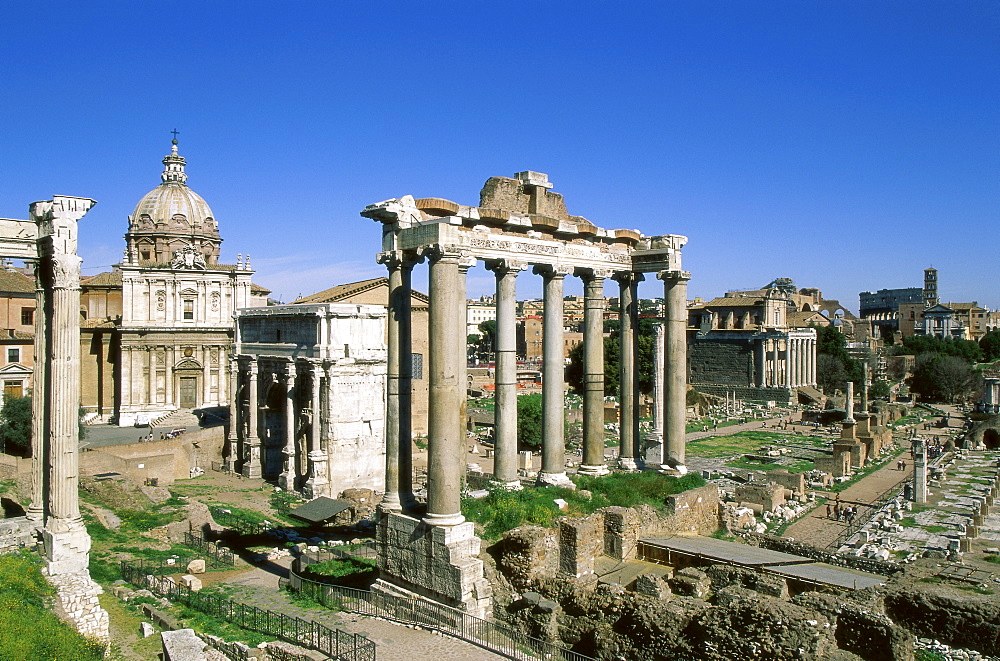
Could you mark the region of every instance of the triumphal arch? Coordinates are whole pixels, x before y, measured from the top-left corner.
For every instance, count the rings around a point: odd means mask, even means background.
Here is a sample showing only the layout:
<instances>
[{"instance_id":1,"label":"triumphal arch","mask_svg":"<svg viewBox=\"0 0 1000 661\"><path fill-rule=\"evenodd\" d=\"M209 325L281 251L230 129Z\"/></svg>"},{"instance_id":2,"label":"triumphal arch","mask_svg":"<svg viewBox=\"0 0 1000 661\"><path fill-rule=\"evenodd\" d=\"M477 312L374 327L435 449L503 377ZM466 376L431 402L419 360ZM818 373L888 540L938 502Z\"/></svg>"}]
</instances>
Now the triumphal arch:
<instances>
[{"instance_id":1,"label":"triumphal arch","mask_svg":"<svg viewBox=\"0 0 1000 661\"><path fill-rule=\"evenodd\" d=\"M465 458L466 344L466 272L480 260L495 274L497 317L495 452L494 480L517 487L515 316L516 280L523 271L543 278L543 455L540 483L566 484L564 428L563 284L567 276L582 278L584 293L584 440L580 474L600 475L608 471L604 456L603 284L609 277L619 284L621 317L621 467L634 470L639 452L638 382L635 337L638 325L637 285L650 272L665 283L664 364L660 382L664 443L656 463L683 472L686 380L686 289L690 274L681 268L681 251L688 239L674 234L647 237L631 229L603 229L583 217L568 214L562 195L554 192L546 174L528 171L509 177L491 177L482 189L478 206L467 206L444 199L403 197L367 206L360 215L382 223L383 244L377 260L388 269L390 294L388 330L386 440L386 491L379 528L380 588L420 594L484 616L489 612L490 594L478 557L479 541L459 510ZM426 261L429 266L429 360L423 371L429 382L428 440L429 444L426 512L416 507L412 492L410 389L413 376L410 349L411 272L415 264Z\"/></svg>"}]
</instances>

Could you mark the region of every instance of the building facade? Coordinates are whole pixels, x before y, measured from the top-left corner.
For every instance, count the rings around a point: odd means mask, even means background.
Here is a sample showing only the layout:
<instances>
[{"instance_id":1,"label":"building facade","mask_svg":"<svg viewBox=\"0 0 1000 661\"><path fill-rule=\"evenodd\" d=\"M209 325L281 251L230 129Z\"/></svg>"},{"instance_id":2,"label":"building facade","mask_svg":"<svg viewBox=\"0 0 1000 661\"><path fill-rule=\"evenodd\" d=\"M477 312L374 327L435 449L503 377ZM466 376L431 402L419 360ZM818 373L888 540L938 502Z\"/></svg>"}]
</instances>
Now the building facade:
<instances>
[{"instance_id":1,"label":"building facade","mask_svg":"<svg viewBox=\"0 0 1000 661\"><path fill-rule=\"evenodd\" d=\"M324 496L335 498L348 488L384 489L385 472L384 422L386 382L385 310L383 306L327 303L274 306L237 310L237 333L230 370L232 402L236 423L230 427L230 460L243 476L277 480L280 488L302 491L309 498Z\"/></svg>"},{"instance_id":2,"label":"building facade","mask_svg":"<svg viewBox=\"0 0 1000 661\"><path fill-rule=\"evenodd\" d=\"M236 309L266 303L266 292L252 293L250 258L239 255L236 265L218 263L222 238L211 207L187 185L186 163L173 140L170 153L164 158L160 184L141 198L129 218L124 259L113 271L89 278L81 285L81 403L91 416L111 417L122 427L161 417L174 411L226 406L229 400L227 356L234 338L233 315Z\"/></svg>"}]
</instances>

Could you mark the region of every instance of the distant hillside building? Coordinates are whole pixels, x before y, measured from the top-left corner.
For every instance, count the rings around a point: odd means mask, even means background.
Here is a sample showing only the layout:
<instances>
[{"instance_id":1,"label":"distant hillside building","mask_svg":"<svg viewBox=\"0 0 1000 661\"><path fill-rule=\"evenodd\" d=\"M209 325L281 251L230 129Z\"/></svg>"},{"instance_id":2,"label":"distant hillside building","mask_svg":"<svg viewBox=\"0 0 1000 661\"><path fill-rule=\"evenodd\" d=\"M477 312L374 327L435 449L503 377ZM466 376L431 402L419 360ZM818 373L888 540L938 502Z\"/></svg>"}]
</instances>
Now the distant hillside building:
<instances>
[{"instance_id":1,"label":"distant hillside building","mask_svg":"<svg viewBox=\"0 0 1000 661\"><path fill-rule=\"evenodd\" d=\"M798 304L787 289L770 286L764 289L745 292L730 292L725 296L689 307L688 358L688 383L700 392L716 395L734 394L740 399L753 401L798 402L800 395L810 398L816 397L816 332L814 328L796 329L788 326L788 316L797 310Z\"/></svg>"}]
</instances>

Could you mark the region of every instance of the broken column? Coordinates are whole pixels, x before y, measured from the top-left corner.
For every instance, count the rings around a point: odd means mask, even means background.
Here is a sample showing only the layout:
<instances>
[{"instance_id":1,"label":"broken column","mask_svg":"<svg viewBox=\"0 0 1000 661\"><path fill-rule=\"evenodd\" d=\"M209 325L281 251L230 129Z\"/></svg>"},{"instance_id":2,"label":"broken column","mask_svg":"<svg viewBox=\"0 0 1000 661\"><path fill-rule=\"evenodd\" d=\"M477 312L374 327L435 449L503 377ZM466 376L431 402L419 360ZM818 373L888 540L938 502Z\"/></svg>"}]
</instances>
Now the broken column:
<instances>
[{"instance_id":1,"label":"broken column","mask_svg":"<svg viewBox=\"0 0 1000 661\"><path fill-rule=\"evenodd\" d=\"M687 283L691 275L685 271L662 271L657 275L664 283L665 317L665 355L664 404L665 466L686 474L685 458L686 424L687 360Z\"/></svg>"},{"instance_id":2,"label":"broken column","mask_svg":"<svg viewBox=\"0 0 1000 661\"><path fill-rule=\"evenodd\" d=\"M661 465L665 463L665 458L663 438L663 426L664 400L663 396L664 366L664 328L662 323L654 323L653 328L654 335L653 346L653 380L652 384L653 394L652 428L645 438L646 451L644 459L647 464L656 465Z\"/></svg>"}]
</instances>

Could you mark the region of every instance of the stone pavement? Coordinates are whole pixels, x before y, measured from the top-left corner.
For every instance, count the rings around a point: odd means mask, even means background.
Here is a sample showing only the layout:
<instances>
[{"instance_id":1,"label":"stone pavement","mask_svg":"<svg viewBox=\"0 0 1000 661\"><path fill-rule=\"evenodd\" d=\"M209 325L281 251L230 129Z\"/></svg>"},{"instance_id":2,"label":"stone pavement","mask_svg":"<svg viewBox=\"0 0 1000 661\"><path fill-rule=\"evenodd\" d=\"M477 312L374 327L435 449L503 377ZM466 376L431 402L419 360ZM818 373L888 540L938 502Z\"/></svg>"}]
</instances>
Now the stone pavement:
<instances>
[{"instance_id":1,"label":"stone pavement","mask_svg":"<svg viewBox=\"0 0 1000 661\"><path fill-rule=\"evenodd\" d=\"M294 603L285 591L278 590L278 575L256 568L235 576L229 576L222 586L228 588L233 599L262 608L316 622L350 633L360 634L376 643L378 661L483 661L506 658L466 642L428 631L356 614L337 612L322 608L307 608Z\"/></svg>"},{"instance_id":2,"label":"stone pavement","mask_svg":"<svg viewBox=\"0 0 1000 661\"><path fill-rule=\"evenodd\" d=\"M896 470L896 459L890 459L885 465L866 476L840 493L840 502L844 505L865 506L902 480L912 477L912 467L909 462L905 471ZM826 505L820 505L792 524L785 530L784 536L807 542L818 547L824 547L832 543L848 525L846 521L839 521L826 518ZM835 501L836 494L817 491L817 495L824 495Z\"/></svg>"}]
</instances>

